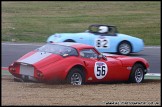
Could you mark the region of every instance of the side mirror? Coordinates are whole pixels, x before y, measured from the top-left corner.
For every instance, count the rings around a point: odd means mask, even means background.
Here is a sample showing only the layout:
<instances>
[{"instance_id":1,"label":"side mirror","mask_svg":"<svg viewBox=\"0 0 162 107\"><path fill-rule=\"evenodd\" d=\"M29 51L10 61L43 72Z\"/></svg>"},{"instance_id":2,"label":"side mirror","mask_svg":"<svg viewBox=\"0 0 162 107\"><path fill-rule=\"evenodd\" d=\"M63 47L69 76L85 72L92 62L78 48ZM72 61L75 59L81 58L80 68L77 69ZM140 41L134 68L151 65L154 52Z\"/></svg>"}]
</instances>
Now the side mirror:
<instances>
[{"instance_id":1,"label":"side mirror","mask_svg":"<svg viewBox=\"0 0 162 107\"><path fill-rule=\"evenodd\" d=\"M98 61L99 60L102 59L102 55L101 54L97 56Z\"/></svg>"},{"instance_id":2,"label":"side mirror","mask_svg":"<svg viewBox=\"0 0 162 107\"><path fill-rule=\"evenodd\" d=\"M102 59L107 60L106 56L105 56L101 54L97 56L97 59L100 60Z\"/></svg>"}]
</instances>

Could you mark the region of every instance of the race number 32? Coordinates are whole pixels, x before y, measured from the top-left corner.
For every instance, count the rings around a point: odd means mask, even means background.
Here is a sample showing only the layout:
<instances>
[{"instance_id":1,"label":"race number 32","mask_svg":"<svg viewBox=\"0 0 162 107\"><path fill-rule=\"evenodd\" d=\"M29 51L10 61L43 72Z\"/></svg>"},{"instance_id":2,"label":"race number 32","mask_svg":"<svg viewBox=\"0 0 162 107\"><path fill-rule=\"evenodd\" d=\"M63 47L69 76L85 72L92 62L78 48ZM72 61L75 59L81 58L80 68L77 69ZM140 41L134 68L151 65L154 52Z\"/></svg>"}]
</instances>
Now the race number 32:
<instances>
[{"instance_id":1,"label":"race number 32","mask_svg":"<svg viewBox=\"0 0 162 107\"><path fill-rule=\"evenodd\" d=\"M108 71L108 67L107 67L106 63L102 62L96 62L95 65L94 70L95 76L97 79L101 79L105 77Z\"/></svg>"}]
</instances>

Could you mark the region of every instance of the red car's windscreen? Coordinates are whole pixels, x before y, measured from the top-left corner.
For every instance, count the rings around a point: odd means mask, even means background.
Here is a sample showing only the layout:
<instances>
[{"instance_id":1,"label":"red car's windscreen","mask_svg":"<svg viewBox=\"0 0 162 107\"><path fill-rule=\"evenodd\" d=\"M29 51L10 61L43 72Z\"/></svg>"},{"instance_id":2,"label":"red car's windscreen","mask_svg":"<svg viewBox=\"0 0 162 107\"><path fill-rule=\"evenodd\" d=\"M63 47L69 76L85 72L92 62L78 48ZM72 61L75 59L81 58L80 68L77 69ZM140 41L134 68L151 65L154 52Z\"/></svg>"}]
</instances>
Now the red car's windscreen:
<instances>
[{"instance_id":1,"label":"red car's windscreen","mask_svg":"<svg viewBox=\"0 0 162 107\"><path fill-rule=\"evenodd\" d=\"M51 53L56 54L58 54L65 57L66 56L78 56L78 53L76 49L72 47L68 46L66 46L55 44L48 44L44 45L41 47L35 50L37 50L38 51Z\"/></svg>"}]
</instances>

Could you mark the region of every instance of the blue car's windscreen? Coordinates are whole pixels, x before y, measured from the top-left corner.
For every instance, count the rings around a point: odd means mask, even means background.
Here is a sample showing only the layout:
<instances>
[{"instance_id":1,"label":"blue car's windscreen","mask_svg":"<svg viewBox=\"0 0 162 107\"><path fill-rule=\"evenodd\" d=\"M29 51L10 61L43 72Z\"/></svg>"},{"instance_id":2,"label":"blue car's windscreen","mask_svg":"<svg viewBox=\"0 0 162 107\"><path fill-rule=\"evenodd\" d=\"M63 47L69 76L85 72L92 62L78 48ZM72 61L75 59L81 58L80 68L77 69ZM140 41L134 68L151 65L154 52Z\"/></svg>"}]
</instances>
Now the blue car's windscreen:
<instances>
[{"instance_id":1,"label":"blue car's windscreen","mask_svg":"<svg viewBox=\"0 0 162 107\"><path fill-rule=\"evenodd\" d=\"M116 27L114 26L98 25L91 25L89 28L89 30L91 33L104 34L110 35L114 35L118 32ZM107 29L103 29L103 27L105 28ZM102 28L101 29L101 27L102 27Z\"/></svg>"},{"instance_id":2,"label":"blue car's windscreen","mask_svg":"<svg viewBox=\"0 0 162 107\"><path fill-rule=\"evenodd\" d=\"M44 45L41 47L35 50L37 50L43 52L53 53L54 54L58 54L64 57L69 56L78 56L78 54L77 50L71 47L67 46L60 45L54 44L48 44Z\"/></svg>"}]
</instances>

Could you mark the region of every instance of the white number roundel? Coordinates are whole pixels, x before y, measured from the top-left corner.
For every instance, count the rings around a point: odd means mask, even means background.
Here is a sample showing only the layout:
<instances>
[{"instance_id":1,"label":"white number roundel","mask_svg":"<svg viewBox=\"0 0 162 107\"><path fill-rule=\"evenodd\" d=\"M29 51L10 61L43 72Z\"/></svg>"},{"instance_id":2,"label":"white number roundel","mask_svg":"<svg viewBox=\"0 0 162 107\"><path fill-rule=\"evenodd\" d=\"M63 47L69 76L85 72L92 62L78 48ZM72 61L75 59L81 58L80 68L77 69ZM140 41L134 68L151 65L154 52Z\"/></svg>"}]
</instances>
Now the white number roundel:
<instances>
[{"instance_id":1,"label":"white number roundel","mask_svg":"<svg viewBox=\"0 0 162 107\"><path fill-rule=\"evenodd\" d=\"M106 76L108 71L108 67L107 67L106 63L102 62L96 62L95 65L94 69L95 77L98 79L102 79Z\"/></svg>"}]
</instances>

